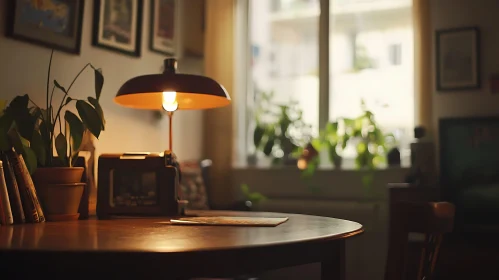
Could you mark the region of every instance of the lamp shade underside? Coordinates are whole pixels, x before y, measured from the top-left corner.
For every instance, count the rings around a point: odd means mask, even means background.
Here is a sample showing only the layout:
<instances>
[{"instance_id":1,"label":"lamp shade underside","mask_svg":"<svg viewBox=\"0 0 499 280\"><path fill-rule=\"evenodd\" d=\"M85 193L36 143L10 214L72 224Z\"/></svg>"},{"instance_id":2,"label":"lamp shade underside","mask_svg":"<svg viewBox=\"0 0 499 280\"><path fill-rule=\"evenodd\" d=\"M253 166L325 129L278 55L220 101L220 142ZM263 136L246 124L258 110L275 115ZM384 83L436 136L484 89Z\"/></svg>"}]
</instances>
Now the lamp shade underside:
<instances>
[{"instance_id":1,"label":"lamp shade underside","mask_svg":"<svg viewBox=\"0 0 499 280\"><path fill-rule=\"evenodd\" d=\"M127 81L119 90L115 98L115 102L123 106L138 109L162 110L163 102L163 92L176 92L176 98L179 110L200 109L207 109L221 107L229 105L231 101L229 96L225 88L212 79L204 76L184 74L168 73L162 74L146 75L133 78Z\"/></svg>"}]
</instances>

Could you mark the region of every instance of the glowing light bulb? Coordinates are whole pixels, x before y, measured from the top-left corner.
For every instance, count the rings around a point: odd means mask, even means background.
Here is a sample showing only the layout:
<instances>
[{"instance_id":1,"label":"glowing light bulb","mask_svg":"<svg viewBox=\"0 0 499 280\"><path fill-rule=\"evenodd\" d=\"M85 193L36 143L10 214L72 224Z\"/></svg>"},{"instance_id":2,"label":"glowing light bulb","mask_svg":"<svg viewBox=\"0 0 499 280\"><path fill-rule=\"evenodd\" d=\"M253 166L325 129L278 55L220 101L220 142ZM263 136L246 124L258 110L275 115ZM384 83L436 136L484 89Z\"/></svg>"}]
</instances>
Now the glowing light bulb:
<instances>
[{"instance_id":1,"label":"glowing light bulb","mask_svg":"<svg viewBox=\"0 0 499 280\"><path fill-rule=\"evenodd\" d=\"M176 99L176 92L172 92L171 91L167 92L163 92L163 103L162 105L165 111L172 112L177 110L178 108L178 103Z\"/></svg>"}]
</instances>

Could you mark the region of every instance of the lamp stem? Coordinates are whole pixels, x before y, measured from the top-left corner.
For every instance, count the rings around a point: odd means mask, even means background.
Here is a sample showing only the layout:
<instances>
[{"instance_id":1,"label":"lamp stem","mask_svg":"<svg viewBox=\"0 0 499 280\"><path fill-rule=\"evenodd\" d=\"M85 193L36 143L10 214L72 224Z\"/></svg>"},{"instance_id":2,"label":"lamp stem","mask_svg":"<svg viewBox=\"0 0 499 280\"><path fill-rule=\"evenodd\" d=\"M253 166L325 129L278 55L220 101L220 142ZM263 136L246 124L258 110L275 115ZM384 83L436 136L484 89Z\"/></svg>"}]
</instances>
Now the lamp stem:
<instances>
[{"instance_id":1,"label":"lamp stem","mask_svg":"<svg viewBox=\"0 0 499 280\"><path fill-rule=\"evenodd\" d=\"M172 153L173 152L172 147L173 146L172 143L173 142L172 137L172 125L173 111L169 111L167 112L169 119L169 149Z\"/></svg>"}]
</instances>

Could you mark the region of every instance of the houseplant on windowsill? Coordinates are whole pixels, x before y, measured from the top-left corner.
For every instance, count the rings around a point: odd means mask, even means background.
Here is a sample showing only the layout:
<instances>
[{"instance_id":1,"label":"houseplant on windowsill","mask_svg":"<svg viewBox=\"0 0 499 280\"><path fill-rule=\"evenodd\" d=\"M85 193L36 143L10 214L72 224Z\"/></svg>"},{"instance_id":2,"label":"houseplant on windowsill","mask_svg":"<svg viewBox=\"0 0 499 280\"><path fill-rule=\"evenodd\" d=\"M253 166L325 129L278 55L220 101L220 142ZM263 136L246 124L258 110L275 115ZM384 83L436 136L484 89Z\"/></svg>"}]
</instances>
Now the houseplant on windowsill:
<instances>
[{"instance_id":1,"label":"houseplant on windowsill","mask_svg":"<svg viewBox=\"0 0 499 280\"><path fill-rule=\"evenodd\" d=\"M311 126L307 124L303 121L303 113L296 101L291 101L286 104L276 103L272 100L274 95L273 92L268 93L262 92L260 104L256 107L259 109L255 112L255 128L253 134L253 140L256 151L261 151L267 157L272 157L272 165L296 165L297 159L294 155L297 150L308 142L311 137Z\"/></svg>"},{"instance_id":2,"label":"houseplant on windowsill","mask_svg":"<svg viewBox=\"0 0 499 280\"><path fill-rule=\"evenodd\" d=\"M28 94L17 96L11 101L0 116L0 150L5 151L13 149L22 155L32 176L40 202L48 220L54 219L77 218L77 212L85 184L80 183L84 169L84 167L74 167L85 133L90 133L97 138L104 129L105 123L104 115L99 100L104 81L101 70L96 68L88 62L75 77L67 89L54 80L50 84L50 79L53 50L48 67L45 107L37 105ZM93 69L95 82L95 97L89 96L86 100L73 98L69 94L73 85L83 72L89 68ZM63 111L67 106L75 104L76 114L69 110ZM54 101L54 95L59 92L63 94L60 102Z\"/></svg>"}]
</instances>

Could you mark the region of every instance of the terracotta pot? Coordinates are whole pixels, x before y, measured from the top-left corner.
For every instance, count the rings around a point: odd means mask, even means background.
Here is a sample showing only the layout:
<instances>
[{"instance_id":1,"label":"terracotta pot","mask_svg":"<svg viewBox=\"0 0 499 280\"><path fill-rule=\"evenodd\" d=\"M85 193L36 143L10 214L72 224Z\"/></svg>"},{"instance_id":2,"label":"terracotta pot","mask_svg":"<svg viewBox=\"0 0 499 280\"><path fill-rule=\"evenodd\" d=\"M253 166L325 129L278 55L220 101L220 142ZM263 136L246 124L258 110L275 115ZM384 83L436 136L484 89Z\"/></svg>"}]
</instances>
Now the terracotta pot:
<instances>
[{"instance_id":1,"label":"terracotta pot","mask_svg":"<svg viewBox=\"0 0 499 280\"><path fill-rule=\"evenodd\" d=\"M78 219L79 215L78 210L84 189L85 183L80 182L84 171L84 167L51 167L49 168L37 168L32 177L34 182L37 193L39 199L47 221L52 221L73 220Z\"/></svg>"},{"instance_id":2,"label":"terracotta pot","mask_svg":"<svg viewBox=\"0 0 499 280\"><path fill-rule=\"evenodd\" d=\"M78 219L78 209L83 192L85 183L73 183L71 184L40 184L36 185L37 194L40 200L45 215L47 220L50 221L73 220Z\"/></svg>"},{"instance_id":3,"label":"terracotta pot","mask_svg":"<svg viewBox=\"0 0 499 280\"><path fill-rule=\"evenodd\" d=\"M37 168L33 175L33 180L35 184L66 184L77 183L81 182L81 179L84 171L84 167L46 167L44 168Z\"/></svg>"}]
</instances>

